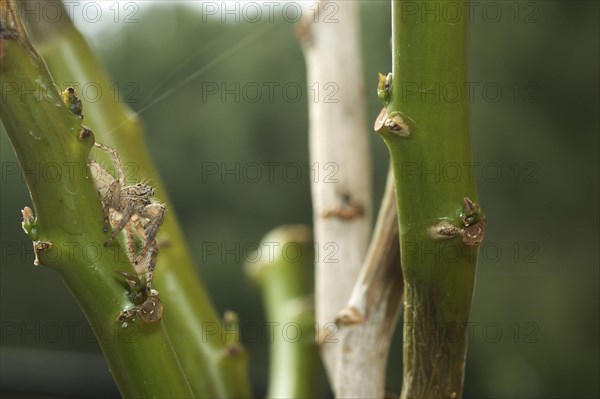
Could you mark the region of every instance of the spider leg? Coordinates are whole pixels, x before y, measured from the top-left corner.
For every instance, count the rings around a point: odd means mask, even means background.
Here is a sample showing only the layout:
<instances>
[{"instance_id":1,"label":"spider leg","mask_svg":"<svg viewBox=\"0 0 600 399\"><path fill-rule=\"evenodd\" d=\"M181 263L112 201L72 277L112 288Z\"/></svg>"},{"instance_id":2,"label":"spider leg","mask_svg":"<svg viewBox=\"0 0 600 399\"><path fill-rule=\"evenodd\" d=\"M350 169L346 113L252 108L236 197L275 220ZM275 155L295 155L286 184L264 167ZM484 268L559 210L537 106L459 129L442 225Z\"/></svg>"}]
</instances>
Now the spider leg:
<instances>
[{"instance_id":1,"label":"spider leg","mask_svg":"<svg viewBox=\"0 0 600 399\"><path fill-rule=\"evenodd\" d=\"M131 264L134 264L135 258L135 238L133 230L131 223L130 222L124 230L126 234L125 235L125 240L127 248L127 255Z\"/></svg>"},{"instance_id":2,"label":"spider leg","mask_svg":"<svg viewBox=\"0 0 600 399\"><path fill-rule=\"evenodd\" d=\"M133 224L139 236L143 241L147 241L146 238L146 232L143 225L142 224L138 215L134 214L131 219L131 221Z\"/></svg>"},{"instance_id":3,"label":"spider leg","mask_svg":"<svg viewBox=\"0 0 600 399\"><path fill-rule=\"evenodd\" d=\"M112 148L101 143L95 142L94 145L99 148L106 152L108 152L111 156L115 165L118 174L118 178L119 182L124 183L125 181L124 171L121 162L120 158L116 150Z\"/></svg>"},{"instance_id":4,"label":"spider leg","mask_svg":"<svg viewBox=\"0 0 600 399\"><path fill-rule=\"evenodd\" d=\"M127 255L131 264L134 265L137 274L140 275L147 268L142 265L138 265L138 259L135 252L135 242L136 238L135 231L136 233L134 219L133 217L132 219L126 226L123 231L125 232L125 240L127 244Z\"/></svg>"},{"instance_id":5,"label":"spider leg","mask_svg":"<svg viewBox=\"0 0 600 399\"><path fill-rule=\"evenodd\" d=\"M140 251L134 260L134 265L138 265L139 263L142 259L148 252L148 251L154 247L158 247L157 243L156 245L156 240L152 240L154 241L147 242L144 246Z\"/></svg>"},{"instance_id":6,"label":"spider leg","mask_svg":"<svg viewBox=\"0 0 600 399\"><path fill-rule=\"evenodd\" d=\"M104 222L103 231L107 233L110 222L110 216L109 212L113 195L112 196L113 191L119 188L111 175L100 166L100 164L92 159L91 158L88 162L92 179L100 198L103 209L104 217Z\"/></svg>"},{"instance_id":7,"label":"spider leg","mask_svg":"<svg viewBox=\"0 0 600 399\"><path fill-rule=\"evenodd\" d=\"M141 216L147 218L149 221L145 229L146 241L149 242L154 241L159 228L162 224L164 220L166 209L162 204L154 203L147 206L141 211Z\"/></svg>"},{"instance_id":8,"label":"spider leg","mask_svg":"<svg viewBox=\"0 0 600 399\"><path fill-rule=\"evenodd\" d=\"M118 225L114 228L112 233L110 235L106 241L104 245L107 246L111 243L114 238L120 233L131 218L134 212L134 207L128 206L123 213Z\"/></svg>"},{"instance_id":9,"label":"spider leg","mask_svg":"<svg viewBox=\"0 0 600 399\"><path fill-rule=\"evenodd\" d=\"M106 200L103 198L101 201L103 207L104 217L104 221L103 230L104 232L108 232L109 227L110 223L110 202Z\"/></svg>"},{"instance_id":10,"label":"spider leg","mask_svg":"<svg viewBox=\"0 0 600 399\"><path fill-rule=\"evenodd\" d=\"M159 250L155 240L153 244L149 259L148 264L146 271L146 284L149 291L151 288L153 277L153 273L155 269Z\"/></svg>"},{"instance_id":11,"label":"spider leg","mask_svg":"<svg viewBox=\"0 0 600 399\"><path fill-rule=\"evenodd\" d=\"M147 253L150 248L158 247L155 238L159 228L163 222L166 209L163 204L152 204L145 207L142 211L141 216L150 219L144 230L146 243L138 255L135 263L137 264L142 257Z\"/></svg>"},{"instance_id":12,"label":"spider leg","mask_svg":"<svg viewBox=\"0 0 600 399\"><path fill-rule=\"evenodd\" d=\"M131 219L130 225L133 225L139 237L141 238L145 245L137 256L135 256L131 264L138 265L143 256L145 256L149 248L148 242L146 238L146 232L144 228L138 215L134 214Z\"/></svg>"}]
</instances>

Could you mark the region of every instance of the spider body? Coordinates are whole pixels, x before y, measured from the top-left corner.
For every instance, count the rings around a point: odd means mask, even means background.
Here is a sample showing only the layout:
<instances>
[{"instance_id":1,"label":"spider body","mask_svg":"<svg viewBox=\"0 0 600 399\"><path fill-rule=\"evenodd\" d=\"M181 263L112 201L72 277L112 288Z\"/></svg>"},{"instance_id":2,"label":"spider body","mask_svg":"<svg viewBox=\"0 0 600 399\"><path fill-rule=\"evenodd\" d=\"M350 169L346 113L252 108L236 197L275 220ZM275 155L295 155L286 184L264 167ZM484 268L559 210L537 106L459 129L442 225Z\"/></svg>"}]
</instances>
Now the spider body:
<instances>
[{"instance_id":1,"label":"spider body","mask_svg":"<svg viewBox=\"0 0 600 399\"><path fill-rule=\"evenodd\" d=\"M139 266L142 260L148 260L135 269L140 273L145 270L147 285L151 287L153 274L158 254L158 249L156 238L158 231L164 220L166 208L154 199L154 188L147 184L139 183L131 185L126 185L124 171L118 153L112 148L100 143L95 143L96 147L108 153L112 158L117 174L116 179L93 159L89 161L93 180L100 197L104 212L104 231L107 232L111 226L112 230L104 245L109 245L118 234L124 231L126 239L129 259L134 266ZM136 235L144 244L138 254L135 253L135 245Z\"/></svg>"}]
</instances>

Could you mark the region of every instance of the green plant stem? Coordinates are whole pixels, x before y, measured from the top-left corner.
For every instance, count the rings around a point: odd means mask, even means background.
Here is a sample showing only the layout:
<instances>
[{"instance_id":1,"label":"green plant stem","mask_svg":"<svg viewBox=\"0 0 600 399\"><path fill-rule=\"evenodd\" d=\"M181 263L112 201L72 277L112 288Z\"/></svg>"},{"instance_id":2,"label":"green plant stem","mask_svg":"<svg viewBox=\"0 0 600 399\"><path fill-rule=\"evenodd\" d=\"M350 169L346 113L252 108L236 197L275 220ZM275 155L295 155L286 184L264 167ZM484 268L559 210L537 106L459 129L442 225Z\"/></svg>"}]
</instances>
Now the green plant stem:
<instances>
[{"instance_id":1,"label":"green plant stem","mask_svg":"<svg viewBox=\"0 0 600 399\"><path fill-rule=\"evenodd\" d=\"M304 226L282 226L272 231L263 239L263 243L278 244L276 254L273 258L266 256L246 265L246 271L259 285L261 289L268 322L275 326L277 332L271 337L270 358L270 376L267 398L315 398L315 374L318 358L318 353L314 337L314 306L312 302L313 256L311 248L312 243L310 230Z\"/></svg>"},{"instance_id":2,"label":"green plant stem","mask_svg":"<svg viewBox=\"0 0 600 399\"><path fill-rule=\"evenodd\" d=\"M424 21L418 16L403 12L403 7L416 5L400 0L392 0L393 75L390 101L385 112L379 116L376 128L389 148L396 181L401 251L401 262L405 285L404 330L404 360L402 398L461 398L467 345L467 324L472 298L477 254L476 247L466 245L457 232L447 236L436 234L439 223L444 222L459 229L466 227L461 221L461 212L465 212L465 197L477 202L476 188L471 173L472 164L469 126L468 99L465 95L452 102L442 101L433 93L449 84L464 88L467 81L467 21L463 19L451 24L430 17ZM462 176L457 179L446 179L439 171L449 165L461 167ZM426 7L428 2L417 2L418 7Z\"/></svg>"},{"instance_id":3,"label":"green plant stem","mask_svg":"<svg viewBox=\"0 0 600 399\"><path fill-rule=\"evenodd\" d=\"M16 11L14 3L2 0L0 4L1 38L0 65L2 108L0 118L15 150L23 171L34 170L51 166L56 173L51 177L37 178L35 174L24 173L37 217L33 239L52 243L52 247L40 255L41 263L57 271L79 304L94 331L123 397L194 397L166 333L163 323L145 324L138 319L125 326L117 319L122 310L133 306L125 286L114 271L135 272L124 256L119 246L104 249L103 214L94 184L88 176L87 158L94 141L93 136L78 137L82 128L80 119L71 113L63 103L44 62L31 45ZM48 97L40 101L40 94Z\"/></svg>"},{"instance_id":4,"label":"green plant stem","mask_svg":"<svg viewBox=\"0 0 600 399\"><path fill-rule=\"evenodd\" d=\"M250 385L247 372L247 355L237 339L230 333L225 334L220 320L195 270L195 265L178 223L176 214L147 150L140 120L128 107L114 97L115 92L110 80L83 37L74 27L65 10L62 20L32 25L32 30L40 42L38 46L56 80L60 82L76 82L80 87L90 83L100 88L102 94L97 102L84 105L85 123L92 127L98 141L117 149L124 163L136 166L136 179L150 179L157 188L157 198L166 204L168 212L159 235L159 241L168 243L160 252L154 282L161 295L165 310L163 318L175 349L197 397L250 397Z\"/></svg>"}]
</instances>

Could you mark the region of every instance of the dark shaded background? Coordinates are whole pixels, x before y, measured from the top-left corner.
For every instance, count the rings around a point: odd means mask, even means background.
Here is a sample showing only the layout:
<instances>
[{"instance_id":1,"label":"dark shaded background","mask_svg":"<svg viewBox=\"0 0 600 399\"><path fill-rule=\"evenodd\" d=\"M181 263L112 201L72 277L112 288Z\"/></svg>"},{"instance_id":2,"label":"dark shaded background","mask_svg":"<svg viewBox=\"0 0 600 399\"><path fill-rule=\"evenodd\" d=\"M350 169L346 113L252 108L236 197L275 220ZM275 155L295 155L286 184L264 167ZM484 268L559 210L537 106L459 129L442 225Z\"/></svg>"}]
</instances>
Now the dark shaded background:
<instances>
[{"instance_id":1,"label":"dark shaded background","mask_svg":"<svg viewBox=\"0 0 600 399\"><path fill-rule=\"evenodd\" d=\"M481 250L473 312L465 396L475 398L591 398L599 396L598 152L599 64L599 6L597 1L501 1L479 3L471 27L472 125L475 171L482 203L489 219L489 234ZM146 126L148 145L164 180L200 268L200 272L220 312L231 308L240 314L241 323L263 320L260 297L242 271L244 248L259 241L268 230L285 223L311 223L310 182L307 147L307 103L314 99L315 92L306 90L304 59L294 35L294 24L279 17L276 22L235 23L203 18L198 10L181 3L139 3L138 23L113 23L91 36L98 26L78 25L90 36L100 58L118 84L120 95L140 114ZM12 173L16 160L6 134L0 135L2 166L1 218L2 250L0 273L1 301L1 391L7 395L118 395L81 312L55 273L32 265L31 244L20 229L20 208L31 203L22 177ZM367 83L369 119L373 121L380 108L375 92L377 72L387 72L392 64L389 49L389 1L361 2L365 78ZM256 397L264 396L268 372L266 342L245 343L251 354L251 371ZM388 157L384 143L371 133L375 201L381 199ZM401 358L399 335L390 358L389 388L399 393ZM206 94L214 84L233 89L238 82L240 97ZM211 255L205 249L213 243L236 252ZM255 182L248 164L261 164L262 177ZM272 181L264 162L279 162ZM261 99L253 103L256 85L263 88ZM276 84L272 100L268 97L267 82ZM292 87L301 87L303 91L297 99ZM207 175L216 165L218 174ZM240 172L226 175L225 168Z\"/></svg>"}]
</instances>

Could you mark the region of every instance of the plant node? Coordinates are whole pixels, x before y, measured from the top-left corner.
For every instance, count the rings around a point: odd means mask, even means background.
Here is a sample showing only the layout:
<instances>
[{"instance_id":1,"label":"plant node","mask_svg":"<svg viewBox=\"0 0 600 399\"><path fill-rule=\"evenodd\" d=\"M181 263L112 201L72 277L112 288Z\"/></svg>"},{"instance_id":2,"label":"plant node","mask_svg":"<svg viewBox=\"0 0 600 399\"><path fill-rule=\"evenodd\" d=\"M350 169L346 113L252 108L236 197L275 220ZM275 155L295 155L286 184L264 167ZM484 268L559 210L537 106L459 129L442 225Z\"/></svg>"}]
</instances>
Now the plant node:
<instances>
[{"instance_id":1,"label":"plant node","mask_svg":"<svg viewBox=\"0 0 600 399\"><path fill-rule=\"evenodd\" d=\"M88 128L84 126L82 126L82 130L79 132L78 137L80 140L84 140L92 136L93 134L93 132Z\"/></svg>"},{"instance_id":2,"label":"plant node","mask_svg":"<svg viewBox=\"0 0 600 399\"><path fill-rule=\"evenodd\" d=\"M338 314L335 320L336 325L341 326L349 326L353 325L362 324L364 319L363 317L356 307L349 307L347 306L341 310Z\"/></svg>"},{"instance_id":3,"label":"plant node","mask_svg":"<svg viewBox=\"0 0 600 399\"><path fill-rule=\"evenodd\" d=\"M385 126L390 133L403 137L408 137L410 134L409 128L405 121L399 113L396 113L389 116L385 122Z\"/></svg>"},{"instance_id":4,"label":"plant node","mask_svg":"<svg viewBox=\"0 0 600 399\"><path fill-rule=\"evenodd\" d=\"M379 98L385 107L389 104L391 98L392 84L392 73L389 73L386 75L379 73L377 92Z\"/></svg>"},{"instance_id":5,"label":"plant node","mask_svg":"<svg viewBox=\"0 0 600 399\"><path fill-rule=\"evenodd\" d=\"M51 242L43 241L33 241L33 248L35 257L34 262L34 266L39 266L41 262L39 257L42 251L43 252L49 250L53 246Z\"/></svg>"},{"instance_id":6,"label":"plant node","mask_svg":"<svg viewBox=\"0 0 600 399\"><path fill-rule=\"evenodd\" d=\"M118 316L118 320L122 322L122 327L126 328L129 322L132 322L137 315L145 324L152 324L161 320L163 312L163 306L159 298L159 292L150 288L140 280L137 276L130 273L117 271L117 274L124 278L129 287L131 301L136 305L123 310Z\"/></svg>"},{"instance_id":7,"label":"plant node","mask_svg":"<svg viewBox=\"0 0 600 399\"><path fill-rule=\"evenodd\" d=\"M430 235L435 239L446 239L454 237L460 234L460 228L455 226L447 220L444 220L434 226L430 229Z\"/></svg>"},{"instance_id":8,"label":"plant node","mask_svg":"<svg viewBox=\"0 0 600 399\"><path fill-rule=\"evenodd\" d=\"M76 91L73 87L69 87L62 92L61 91L61 96L63 101L70 111L82 119L84 118L82 113L83 107L81 99L77 95Z\"/></svg>"},{"instance_id":9,"label":"plant node","mask_svg":"<svg viewBox=\"0 0 600 399\"><path fill-rule=\"evenodd\" d=\"M468 198L464 198L464 202L463 209L459 212L460 221L458 226L446 220L442 221L430 228L430 236L435 239L445 239L460 236L465 246L474 247L479 246L485 237L486 232L487 220L480 208L477 204Z\"/></svg>"},{"instance_id":10,"label":"plant node","mask_svg":"<svg viewBox=\"0 0 600 399\"><path fill-rule=\"evenodd\" d=\"M461 230L461 236L464 244L468 246L473 247L480 245L486 234L487 220L478 204L466 197L464 199L464 207L460 214L461 220L464 226Z\"/></svg>"},{"instance_id":11,"label":"plant node","mask_svg":"<svg viewBox=\"0 0 600 399\"><path fill-rule=\"evenodd\" d=\"M386 131L392 134L402 137L409 137L411 134L411 128L405 119L409 119L404 116L399 112L394 112L389 116L385 107L380 111L380 112L374 123L374 129L378 134L382 134Z\"/></svg>"},{"instance_id":12,"label":"plant node","mask_svg":"<svg viewBox=\"0 0 600 399\"><path fill-rule=\"evenodd\" d=\"M37 221L33 214L32 209L26 206L21 210L22 216L22 227L24 231L33 241L37 240L38 236Z\"/></svg>"}]
</instances>

